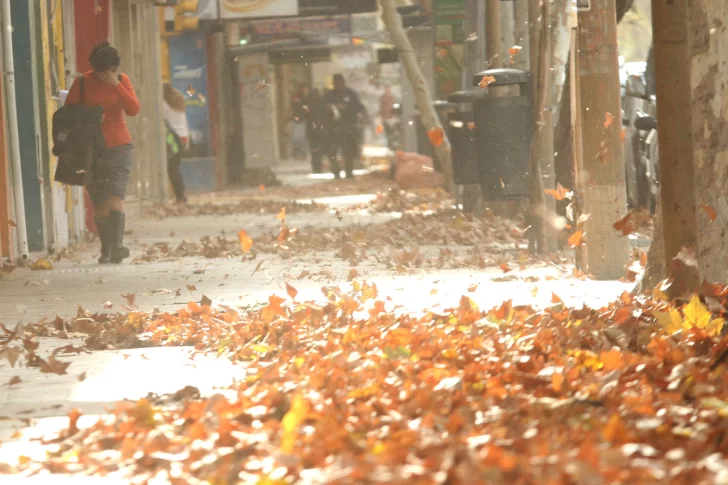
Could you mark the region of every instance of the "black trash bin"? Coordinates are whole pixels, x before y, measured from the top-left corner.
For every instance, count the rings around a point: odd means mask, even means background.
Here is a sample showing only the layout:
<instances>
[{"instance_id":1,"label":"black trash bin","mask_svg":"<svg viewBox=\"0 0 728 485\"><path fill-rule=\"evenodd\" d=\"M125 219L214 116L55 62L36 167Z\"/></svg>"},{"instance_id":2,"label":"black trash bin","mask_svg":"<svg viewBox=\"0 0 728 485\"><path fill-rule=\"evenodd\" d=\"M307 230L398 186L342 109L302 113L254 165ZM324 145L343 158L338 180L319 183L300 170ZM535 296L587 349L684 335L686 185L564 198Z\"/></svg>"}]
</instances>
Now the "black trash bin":
<instances>
[{"instance_id":1,"label":"black trash bin","mask_svg":"<svg viewBox=\"0 0 728 485\"><path fill-rule=\"evenodd\" d=\"M485 201L498 201L527 199L529 195L529 164L531 145L533 134L533 118L530 73L521 70L506 68L488 70L476 74L473 79L473 86L479 86L484 77L491 77L495 79L485 88L479 88L486 92L494 87L516 85L520 88L518 96L493 96L492 93L475 101L474 106L475 120L480 158L479 172L482 196Z\"/></svg>"},{"instance_id":2,"label":"black trash bin","mask_svg":"<svg viewBox=\"0 0 728 485\"><path fill-rule=\"evenodd\" d=\"M427 131L422 122L421 114L417 111L415 115L415 121L417 129L417 149L418 153L425 155L433 159L433 168L437 171L441 171L440 163L435 154L434 149L430 143ZM446 129L449 115L455 111L457 107L448 101L438 100L432 103L443 127Z\"/></svg>"},{"instance_id":3,"label":"black trash bin","mask_svg":"<svg viewBox=\"0 0 728 485\"><path fill-rule=\"evenodd\" d=\"M458 108L448 114L447 132L451 145L454 182L458 185L479 184L479 168L477 135L474 111L474 102L485 97L486 92L475 90L455 92L448 97L448 102Z\"/></svg>"}]
</instances>

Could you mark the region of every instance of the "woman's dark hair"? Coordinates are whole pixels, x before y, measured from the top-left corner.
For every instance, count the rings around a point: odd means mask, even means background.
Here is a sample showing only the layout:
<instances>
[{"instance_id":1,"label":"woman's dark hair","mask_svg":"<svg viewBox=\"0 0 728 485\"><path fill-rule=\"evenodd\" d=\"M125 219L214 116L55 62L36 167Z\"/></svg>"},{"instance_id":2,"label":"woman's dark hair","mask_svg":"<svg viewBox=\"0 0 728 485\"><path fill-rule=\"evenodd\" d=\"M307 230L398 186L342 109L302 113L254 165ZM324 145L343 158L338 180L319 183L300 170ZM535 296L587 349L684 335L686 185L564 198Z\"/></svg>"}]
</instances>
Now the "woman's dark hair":
<instances>
[{"instance_id":1,"label":"woman's dark hair","mask_svg":"<svg viewBox=\"0 0 728 485\"><path fill-rule=\"evenodd\" d=\"M95 46L91 52L88 59L91 66L96 72L104 72L119 66L121 61L119 53L117 49L111 46L109 42L105 41Z\"/></svg>"}]
</instances>

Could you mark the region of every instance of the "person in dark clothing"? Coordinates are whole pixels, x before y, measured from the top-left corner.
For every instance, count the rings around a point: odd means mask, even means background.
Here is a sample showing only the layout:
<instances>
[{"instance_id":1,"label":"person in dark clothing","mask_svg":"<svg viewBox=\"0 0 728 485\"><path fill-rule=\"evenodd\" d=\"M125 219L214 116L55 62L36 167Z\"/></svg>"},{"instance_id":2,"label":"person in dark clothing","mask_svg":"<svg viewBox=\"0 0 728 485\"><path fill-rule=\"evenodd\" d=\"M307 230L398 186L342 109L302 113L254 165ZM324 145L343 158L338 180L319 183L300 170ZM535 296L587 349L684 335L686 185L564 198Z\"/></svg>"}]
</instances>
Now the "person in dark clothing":
<instances>
[{"instance_id":1,"label":"person in dark clothing","mask_svg":"<svg viewBox=\"0 0 728 485\"><path fill-rule=\"evenodd\" d=\"M301 91L301 97L300 108L297 114L304 120L306 127L306 137L308 142L311 159L312 169L312 173L317 174L322 173L322 161L324 153L324 140L323 131L324 127L322 98L316 90L312 89L307 85L303 85Z\"/></svg>"},{"instance_id":2,"label":"person in dark clothing","mask_svg":"<svg viewBox=\"0 0 728 485\"><path fill-rule=\"evenodd\" d=\"M344 160L347 178L353 178L354 163L361 153L361 123L367 116L366 110L357 93L346 86L345 78L340 73L333 76L334 89L326 93L323 101L327 107L328 122L325 130L330 133L331 144L329 146L327 155L330 160L332 171L336 178L340 178L340 168L337 157L340 151Z\"/></svg>"}]
</instances>

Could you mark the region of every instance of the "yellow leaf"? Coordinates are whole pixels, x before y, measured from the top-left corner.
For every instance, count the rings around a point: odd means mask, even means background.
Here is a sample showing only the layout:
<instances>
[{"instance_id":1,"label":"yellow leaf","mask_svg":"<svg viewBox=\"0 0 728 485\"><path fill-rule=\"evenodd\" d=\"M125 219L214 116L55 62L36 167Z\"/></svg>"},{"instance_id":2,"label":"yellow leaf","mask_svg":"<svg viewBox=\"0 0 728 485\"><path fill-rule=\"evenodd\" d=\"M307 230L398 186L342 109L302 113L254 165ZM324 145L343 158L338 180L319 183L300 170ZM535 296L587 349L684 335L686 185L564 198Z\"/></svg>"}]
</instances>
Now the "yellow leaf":
<instances>
[{"instance_id":1,"label":"yellow leaf","mask_svg":"<svg viewBox=\"0 0 728 485\"><path fill-rule=\"evenodd\" d=\"M448 359L455 359L458 357L458 353L456 349L452 348L447 348L449 349L445 349L441 352L443 357L447 358Z\"/></svg>"},{"instance_id":2,"label":"yellow leaf","mask_svg":"<svg viewBox=\"0 0 728 485\"><path fill-rule=\"evenodd\" d=\"M293 451L297 437L297 430L301 423L305 420L309 410L308 404L301 395L296 395L293 399L289 410L282 419L281 425L282 431L281 444L281 448L284 453L291 454Z\"/></svg>"},{"instance_id":3,"label":"yellow leaf","mask_svg":"<svg viewBox=\"0 0 728 485\"><path fill-rule=\"evenodd\" d=\"M682 316L680 314L677 310L672 310L668 312L655 311L651 313L663 327L668 334L673 334L676 332L685 328Z\"/></svg>"},{"instance_id":4,"label":"yellow leaf","mask_svg":"<svg viewBox=\"0 0 728 485\"><path fill-rule=\"evenodd\" d=\"M53 265L49 260L45 259L39 259L30 265L30 269L33 270L43 270L48 271L53 270Z\"/></svg>"},{"instance_id":5,"label":"yellow leaf","mask_svg":"<svg viewBox=\"0 0 728 485\"><path fill-rule=\"evenodd\" d=\"M717 337L721 335L725 322L724 318L717 318L710 321L706 329L705 330L708 335L712 337Z\"/></svg>"},{"instance_id":6,"label":"yellow leaf","mask_svg":"<svg viewBox=\"0 0 728 485\"><path fill-rule=\"evenodd\" d=\"M683 314L685 318L685 322L695 327L706 330L712 318L711 313L700 300L700 299L697 295L693 295L690 301L683 309Z\"/></svg>"}]
</instances>

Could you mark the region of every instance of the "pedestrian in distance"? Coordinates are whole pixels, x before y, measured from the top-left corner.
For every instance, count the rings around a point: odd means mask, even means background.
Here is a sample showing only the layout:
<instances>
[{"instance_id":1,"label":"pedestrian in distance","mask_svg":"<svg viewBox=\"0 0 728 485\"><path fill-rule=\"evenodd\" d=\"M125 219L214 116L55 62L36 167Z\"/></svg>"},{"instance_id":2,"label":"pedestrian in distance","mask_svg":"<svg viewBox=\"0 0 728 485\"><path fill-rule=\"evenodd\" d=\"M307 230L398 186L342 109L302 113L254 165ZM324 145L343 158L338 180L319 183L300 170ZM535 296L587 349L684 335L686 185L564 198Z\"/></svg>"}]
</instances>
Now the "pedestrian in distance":
<instances>
[{"instance_id":1,"label":"pedestrian in distance","mask_svg":"<svg viewBox=\"0 0 728 485\"><path fill-rule=\"evenodd\" d=\"M312 173L317 174L322 173L322 162L324 154L323 112L322 99L318 92L307 85L301 86L301 102L299 114L305 123L306 129L306 135L311 159Z\"/></svg>"},{"instance_id":2,"label":"pedestrian in distance","mask_svg":"<svg viewBox=\"0 0 728 485\"><path fill-rule=\"evenodd\" d=\"M166 125L167 164L168 174L175 196L177 203L187 204L184 181L181 171L181 164L183 153L189 149L189 127L186 112L186 104L184 96L180 91L172 87L170 83L164 83L163 88L164 102L164 113Z\"/></svg>"},{"instance_id":3,"label":"pedestrian in distance","mask_svg":"<svg viewBox=\"0 0 728 485\"><path fill-rule=\"evenodd\" d=\"M82 104L103 107L103 117L101 123L102 138L96 147L92 167L91 180L87 188L95 209L95 217L101 243L101 252L99 263L120 263L131 254L123 244L125 225L124 201L133 161L133 145L124 115L135 116L140 112L140 105L131 82L127 75L119 72L121 60L118 50L105 41L92 48L89 59L92 70L82 74L84 88L83 97L78 77L73 83L66 98L66 104Z\"/></svg>"},{"instance_id":4,"label":"pedestrian in distance","mask_svg":"<svg viewBox=\"0 0 728 485\"><path fill-rule=\"evenodd\" d=\"M334 89L327 92L324 98L324 102L328 110L327 135L331 137L327 155L335 178L340 178L340 167L338 161L338 154L341 153L345 163L346 177L352 180L355 161L361 156L361 124L368 118L366 110L357 93L347 86L343 75L335 74L333 78Z\"/></svg>"}]
</instances>

